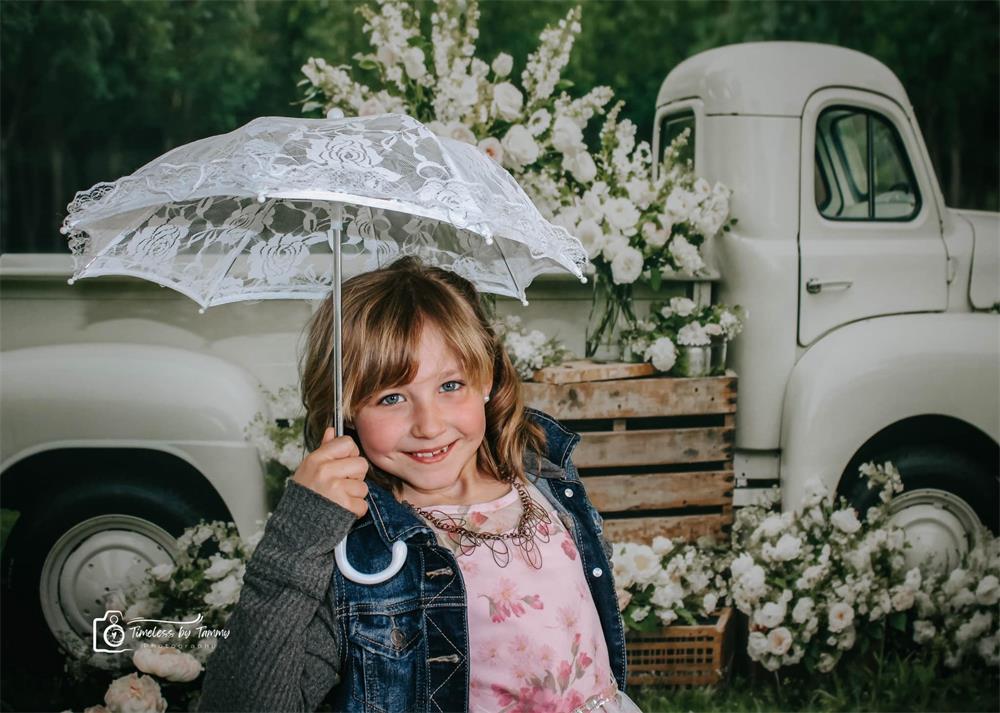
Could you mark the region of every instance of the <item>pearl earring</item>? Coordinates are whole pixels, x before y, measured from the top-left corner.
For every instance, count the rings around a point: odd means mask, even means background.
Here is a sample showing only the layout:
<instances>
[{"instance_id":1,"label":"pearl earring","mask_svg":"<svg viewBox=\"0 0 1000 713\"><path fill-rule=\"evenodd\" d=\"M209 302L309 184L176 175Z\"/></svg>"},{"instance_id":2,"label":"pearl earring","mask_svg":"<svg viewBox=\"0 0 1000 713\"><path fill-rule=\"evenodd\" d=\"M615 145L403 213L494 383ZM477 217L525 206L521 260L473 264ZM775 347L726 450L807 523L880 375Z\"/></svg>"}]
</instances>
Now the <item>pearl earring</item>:
<instances>
[{"instance_id":1,"label":"pearl earring","mask_svg":"<svg viewBox=\"0 0 1000 713\"><path fill-rule=\"evenodd\" d=\"M490 396L489 395L485 395L484 398L484 402L488 402L490 400Z\"/></svg>"}]
</instances>

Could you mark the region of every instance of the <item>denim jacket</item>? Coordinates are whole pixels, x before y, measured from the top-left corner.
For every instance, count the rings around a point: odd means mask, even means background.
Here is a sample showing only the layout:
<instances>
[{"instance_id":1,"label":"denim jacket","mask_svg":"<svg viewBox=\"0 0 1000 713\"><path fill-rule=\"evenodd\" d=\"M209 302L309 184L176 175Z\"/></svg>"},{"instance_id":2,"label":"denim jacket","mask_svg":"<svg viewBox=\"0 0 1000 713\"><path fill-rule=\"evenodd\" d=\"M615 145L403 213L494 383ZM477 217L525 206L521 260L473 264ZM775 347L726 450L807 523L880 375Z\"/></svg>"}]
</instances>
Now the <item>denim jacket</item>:
<instances>
[{"instance_id":1,"label":"denim jacket","mask_svg":"<svg viewBox=\"0 0 1000 713\"><path fill-rule=\"evenodd\" d=\"M315 551L315 561L324 563L326 580L320 580L312 567L300 565L276 546L248 565L243 594L229 624L235 636L222 643L210 660L199 710L313 710L325 695L337 711L394 712L469 710L470 659L465 586L453 552L439 545L431 528L386 490L369 480L368 514L354 522L347 539L348 560L362 572L382 571L390 562L393 543L402 539L409 546L406 562L397 575L379 585L361 585L345 578L333 564L332 553ZM625 650L623 625L617 604L610 560L610 547L603 535L603 521L588 499L570 454L581 438L545 413L528 408L529 416L544 429L547 440L546 452L540 463L526 459L526 474L550 502L574 538L604 632L612 671L620 689L625 690ZM291 516L279 514L281 503L271 520L279 519L272 542L279 542L283 532L292 538ZM287 602L288 634L271 632L281 602ZM303 510L320 495L297 487L295 497L303 499ZM304 609L304 593L317 600ZM267 531L258 548L266 547ZM303 512L295 512L296 518L301 524Z\"/></svg>"}]
</instances>

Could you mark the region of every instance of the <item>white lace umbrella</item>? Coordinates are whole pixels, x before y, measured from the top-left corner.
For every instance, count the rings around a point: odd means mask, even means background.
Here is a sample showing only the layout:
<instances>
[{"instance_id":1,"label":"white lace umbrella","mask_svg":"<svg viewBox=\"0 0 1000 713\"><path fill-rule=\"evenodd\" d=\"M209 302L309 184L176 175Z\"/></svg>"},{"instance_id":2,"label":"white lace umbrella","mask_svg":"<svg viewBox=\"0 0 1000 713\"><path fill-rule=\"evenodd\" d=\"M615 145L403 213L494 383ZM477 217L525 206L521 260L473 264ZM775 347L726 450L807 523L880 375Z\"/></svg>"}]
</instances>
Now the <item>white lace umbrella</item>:
<instances>
[{"instance_id":1,"label":"white lace umbrella","mask_svg":"<svg viewBox=\"0 0 1000 713\"><path fill-rule=\"evenodd\" d=\"M76 194L63 224L76 265L70 284L80 278L126 274L179 290L205 308L238 301L268 299L321 299L329 295L334 302L334 428L343 435L340 290L342 278L376 269L406 254L459 274L485 292L514 297L527 304L525 290L537 274L566 270L585 281L586 250L564 229L545 220L510 174L472 145L437 136L409 115L385 115L338 119L261 117L234 131L178 147L123 178ZM405 545L397 542L389 570L373 575L360 574L346 561L346 541L337 545L338 564L346 577L373 584L393 576L405 560Z\"/></svg>"}]
</instances>

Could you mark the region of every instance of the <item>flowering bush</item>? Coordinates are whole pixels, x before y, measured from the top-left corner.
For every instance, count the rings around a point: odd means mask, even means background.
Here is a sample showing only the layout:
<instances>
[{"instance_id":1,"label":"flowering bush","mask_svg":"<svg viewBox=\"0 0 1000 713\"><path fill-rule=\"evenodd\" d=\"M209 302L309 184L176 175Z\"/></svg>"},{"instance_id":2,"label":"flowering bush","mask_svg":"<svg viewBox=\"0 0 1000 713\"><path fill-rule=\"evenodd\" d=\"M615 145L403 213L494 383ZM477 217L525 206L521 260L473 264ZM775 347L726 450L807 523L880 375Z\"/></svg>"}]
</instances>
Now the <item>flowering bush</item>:
<instances>
[{"instance_id":1,"label":"flowering bush","mask_svg":"<svg viewBox=\"0 0 1000 713\"><path fill-rule=\"evenodd\" d=\"M493 322L492 327L497 336L501 341L520 377L524 380L529 380L537 370L550 366L558 365L567 358L572 356L571 352L555 338L548 338L539 330L527 331L523 326L520 318L512 315Z\"/></svg>"},{"instance_id":2,"label":"flowering bush","mask_svg":"<svg viewBox=\"0 0 1000 713\"><path fill-rule=\"evenodd\" d=\"M678 621L690 624L714 614L727 597L726 573L731 556L728 547L717 545L708 540L695 544L675 543L666 537L655 537L651 546L632 543L615 543L613 550L613 566L618 599L626 629L638 631L651 631Z\"/></svg>"},{"instance_id":3,"label":"flowering bush","mask_svg":"<svg viewBox=\"0 0 1000 713\"><path fill-rule=\"evenodd\" d=\"M667 302L651 303L649 319L638 321L634 327L622 331L621 340L626 352L630 352L633 359L648 361L660 371L669 372L677 363L678 347L689 346L706 346L714 343L730 341L741 332L748 312L738 305L731 308L721 304L699 308L693 300L682 297L674 297Z\"/></svg>"},{"instance_id":4,"label":"flowering bush","mask_svg":"<svg viewBox=\"0 0 1000 713\"><path fill-rule=\"evenodd\" d=\"M310 58L303 67L304 112L321 111L333 116L404 112L418 118L437 134L472 144L511 171L545 217L580 238L593 262L596 310L587 337L587 357L612 330L620 314L632 324L631 286L642 278L657 290L663 275L675 272L698 274L705 266L697 246L727 227L730 193L727 187L695 178L691 165L677 158L689 135L683 132L666 150L664 170L653 180L653 159L648 142L635 142L636 127L630 120L618 120L622 102L607 112L596 151L587 147L583 134L595 114L604 114L614 91L601 85L574 99L565 90L573 85L561 77L580 29L581 8L572 8L562 20L542 32L537 50L529 55L519 81L512 77L513 57L502 52L489 64L475 56L479 11L475 0L438 0L431 18L431 39L422 36L419 13L402 0L380 0L377 5L360 6L374 53L354 55L357 70L368 72L371 85L355 80L349 66L333 67L320 58Z\"/></svg>"}]
</instances>

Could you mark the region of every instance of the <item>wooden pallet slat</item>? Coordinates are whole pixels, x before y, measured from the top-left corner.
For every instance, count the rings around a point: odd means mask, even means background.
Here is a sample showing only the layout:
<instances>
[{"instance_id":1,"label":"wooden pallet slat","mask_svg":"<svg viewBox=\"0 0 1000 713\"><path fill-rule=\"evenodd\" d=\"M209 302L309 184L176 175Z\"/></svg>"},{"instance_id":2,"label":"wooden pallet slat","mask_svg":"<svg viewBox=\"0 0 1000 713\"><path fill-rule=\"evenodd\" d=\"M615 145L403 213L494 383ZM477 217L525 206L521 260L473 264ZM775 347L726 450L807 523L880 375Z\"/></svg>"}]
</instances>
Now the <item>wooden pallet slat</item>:
<instances>
[{"instance_id":1,"label":"wooden pallet slat","mask_svg":"<svg viewBox=\"0 0 1000 713\"><path fill-rule=\"evenodd\" d=\"M660 429L604 432L585 432L575 451L573 459L578 468L712 462L727 461L732 458L733 428Z\"/></svg>"},{"instance_id":2,"label":"wooden pallet slat","mask_svg":"<svg viewBox=\"0 0 1000 713\"><path fill-rule=\"evenodd\" d=\"M623 518L615 518L610 515L604 519L605 536L611 542L634 542L650 544L656 536L660 536L691 541L704 536L716 538L723 536L731 520L727 521L722 513L713 514L681 515Z\"/></svg>"},{"instance_id":3,"label":"wooden pallet slat","mask_svg":"<svg viewBox=\"0 0 1000 713\"><path fill-rule=\"evenodd\" d=\"M632 475L618 475L584 476L583 482L593 504L600 512L619 512L650 509L674 509L687 507L726 506L731 505L734 474L732 470L718 471L671 473L647 473Z\"/></svg>"}]
</instances>

